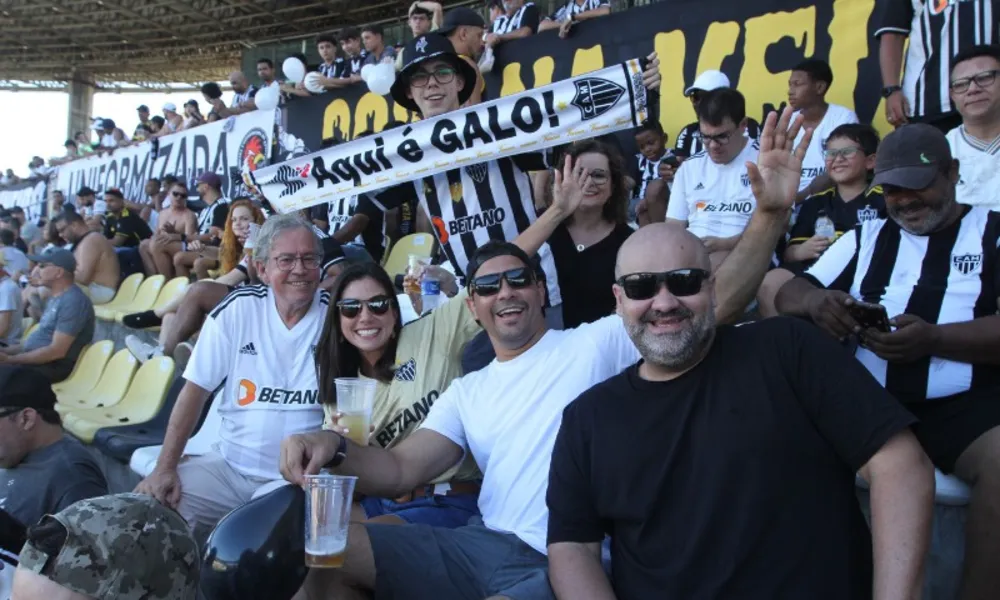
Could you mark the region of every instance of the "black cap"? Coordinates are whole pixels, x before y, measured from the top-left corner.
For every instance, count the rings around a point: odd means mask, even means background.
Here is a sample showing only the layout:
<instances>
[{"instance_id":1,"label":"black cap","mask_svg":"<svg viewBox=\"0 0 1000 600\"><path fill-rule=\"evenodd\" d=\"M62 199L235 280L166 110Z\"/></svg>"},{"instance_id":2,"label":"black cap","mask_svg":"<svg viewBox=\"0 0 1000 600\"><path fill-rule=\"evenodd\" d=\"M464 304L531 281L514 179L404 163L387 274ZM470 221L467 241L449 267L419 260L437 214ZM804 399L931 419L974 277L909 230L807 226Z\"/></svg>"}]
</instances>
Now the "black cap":
<instances>
[{"instance_id":1,"label":"black cap","mask_svg":"<svg viewBox=\"0 0 1000 600\"><path fill-rule=\"evenodd\" d=\"M871 185L888 185L911 190L925 189L931 185L939 172L947 172L953 161L951 150L945 135L935 127L927 124L908 124L897 129L884 138L879 147L876 156L875 175Z\"/></svg>"},{"instance_id":2,"label":"black cap","mask_svg":"<svg viewBox=\"0 0 1000 600\"><path fill-rule=\"evenodd\" d=\"M79 196L87 196L96 195L96 192L92 189L86 186L82 186L78 191L76 195Z\"/></svg>"},{"instance_id":3,"label":"black cap","mask_svg":"<svg viewBox=\"0 0 1000 600\"><path fill-rule=\"evenodd\" d=\"M103 119L101 124L103 129L115 129L116 127L116 123L111 119Z\"/></svg>"},{"instance_id":4,"label":"black cap","mask_svg":"<svg viewBox=\"0 0 1000 600\"><path fill-rule=\"evenodd\" d=\"M540 281L545 281L545 274L541 267L540 259L531 257L520 247L510 242L499 240L490 240L475 251L470 259L466 272L466 283L471 283L478 271L485 262L501 256L512 256L518 259L528 267L532 268Z\"/></svg>"},{"instance_id":5,"label":"black cap","mask_svg":"<svg viewBox=\"0 0 1000 600\"><path fill-rule=\"evenodd\" d=\"M51 387L51 382L38 371L30 367L12 366L0 367L0 411L8 407L29 408L40 410L53 410L56 403L56 397Z\"/></svg>"},{"instance_id":6,"label":"black cap","mask_svg":"<svg viewBox=\"0 0 1000 600\"><path fill-rule=\"evenodd\" d=\"M448 60L457 69L464 79L464 87L459 93L459 104L464 104L471 96L475 87L478 73L475 68L459 57L450 41L438 33L431 33L416 38L408 43L405 47L403 56L406 61L391 89L391 95L395 103L419 114L419 108L413 100L406 95L409 88L409 75L416 71L421 63L433 59Z\"/></svg>"},{"instance_id":7,"label":"black cap","mask_svg":"<svg viewBox=\"0 0 1000 600\"><path fill-rule=\"evenodd\" d=\"M105 198L110 195L115 196L119 198L124 199L124 195L122 191L118 188L108 188L104 193Z\"/></svg>"},{"instance_id":8,"label":"black cap","mask_svg":"<svg viewBox=\"0 0 1000 600\"><path fill-rule=\"evenodd\" d=\"M443 23L435 33L446 36L459 27L466 26L485 28L485 22L479 13L472 9L467 7L459 7L451 9L444 15Z\"/></svg>"}]
</instances>

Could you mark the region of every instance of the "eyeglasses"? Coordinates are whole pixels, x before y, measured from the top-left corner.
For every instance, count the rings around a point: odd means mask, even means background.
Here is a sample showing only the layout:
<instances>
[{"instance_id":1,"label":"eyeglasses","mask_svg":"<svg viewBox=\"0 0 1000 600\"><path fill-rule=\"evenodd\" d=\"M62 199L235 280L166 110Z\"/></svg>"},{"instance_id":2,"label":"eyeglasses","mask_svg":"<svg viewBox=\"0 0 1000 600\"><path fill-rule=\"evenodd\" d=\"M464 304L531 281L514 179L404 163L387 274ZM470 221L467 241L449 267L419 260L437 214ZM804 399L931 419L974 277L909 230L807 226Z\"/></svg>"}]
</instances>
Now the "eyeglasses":
<instances>
[{"instance_id":1,"label":"eyeglasses","mask_svg":"<svg viewBox=\"0 0 1000 600\"><path fill-rule=\"evenodd\" d=\"M703 142L706 147L711 141L719 145L724 145L729 142L735 132L735 130L720 134L709 135L699 131L699 134Z\"/></svg>"},{"instance_id":2,"label":"eyeglasses","mask_svg":"<svg viewBox=\"0 0 1000 600\"><path fill-rule=\"evenodd\" d=\"M455 78L457 72L454 68L446 67L442 67L432 72L422 71L418 71L414 73L408 78L411 85L418 88L427 86L432 75L438 84L447 84L452 82Z\"/></svg>"},{"instance_id":3,"label":"eyeglasses","mask_svg":"<svg viewBox=\"0 0 1000 600\"><path fill-rule=\"evenodd\" d=\"M957 79L950 83L950 87L951 91L960 94L968 91L972 82L975 82L978 87L982 89L988 88L995 82L997 74L1000 70L991 70L978 73L970 77Z\"/></svg>"},{"instance_id":4,"label":"eyeglasses","mask_svg":"<svg viewBox=\"0 0 1000 600\"><path fill-rule=\"evenodd\" d=\"M509 286L514 289L523 289L529 287L535 280L533 272L529 268L523 267L498 273L480 276L473 279L469 286L470 294L474 293L484 297L496 295L500 290L502 285L502 281L506 281Z\"/></svg>"},{"instance_id":5,"label":"eyeglasses","mask_svg":"<svg viewBox=\"0 0 1000 600\"><path fill-rule=\"evenodd\" d=\"M832 162L839 157L849 159L862 150L860 147L854 146L850 146L839 149L832 149L824 150L823 153L825 160Z\"/></svg>"},{"instance_id":6,"label":"eyeglasses","mask_svg":"<svg viewBox=\"0 0 1000 600\"><path fill-rule=\"evenodd\" d=\"M187 197L187 193L183 192L171 192L171 195L176 198L178 198Z\"/></svg>"},{"instance_id":7,"label":"eyeglasses","mask_svg":"<svg viewBox=\"0 0 1000 600\"><path fill-rule=\"evenodd\" d=\"M601 170L589 171L589 176L592 182L596 185L603 185L607 183L610 179L610 175L605 171Z\"/></svg>"},{"instance_id":8,"label":"eyeglasses","mask_svg":"<svg viewBox=\"0 0 1000 600\"><path fill-rule=\"evenodd\" d=\"M319 255L313 254L301 255L303 256L286 255L282 255L275 257L275 263L281 271L290 271L294 269L296 263L301 262L305 269L310 270L319 268L321 259Z\"/></svg>"},{"instance_id":9,"label":"eyeglasses","mask_svg":"<svg viewBox=\"0 0 1000 600\"><path fill-rule=\"evenodd\" d=\"M388 312L392 304L392 299L384 295L380 295L372 298L366 301L355 299L344 299L337 302L336 305L342 316L349 319L353 319L360 315L363 307L367 307L370 313L374 315L383 315Z\"/></svg>"},{"instance_id":10,"label":"eyeglasses","mask_svg":"<svg viewBox=\"0 0 1000 600\"><path fill-rule=\"evenodd\" d=\"M697 294L701 291L704 281L710 277L710 273L702 269L679 269L660 273L645 272L628 274L618 279L617 283L623 290L626 296L632 300L648 300L656 296L661 286L665 284L668 292L677 297L684 297Z\"/></svg>"}]
</instances>

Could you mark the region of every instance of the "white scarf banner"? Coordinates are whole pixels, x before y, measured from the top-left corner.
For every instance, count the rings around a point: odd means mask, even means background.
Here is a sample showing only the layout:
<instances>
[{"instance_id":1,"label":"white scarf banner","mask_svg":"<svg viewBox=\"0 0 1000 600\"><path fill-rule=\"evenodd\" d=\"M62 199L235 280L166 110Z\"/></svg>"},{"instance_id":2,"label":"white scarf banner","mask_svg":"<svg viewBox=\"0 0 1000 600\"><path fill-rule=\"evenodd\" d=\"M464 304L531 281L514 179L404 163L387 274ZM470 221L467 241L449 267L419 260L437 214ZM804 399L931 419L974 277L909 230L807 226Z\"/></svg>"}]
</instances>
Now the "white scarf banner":
<instances>
[{"instance_id":1,"label":"white scarf banner","mask_svg":"<svg viewBox=\"0 0 1000 600\"><path fill-rule=\"evenodd\" d=\"M307 155L252 172L244 172L249 184L254 185L276 210L284 213L358 194L375 191L467 165L518 154L537 151L637 126L648 118L647 93L642 84L642 66L637 58L623 63L545 86L452 112Z\"/></svg>"},{"instance_id":2,"label":"white scarf banner","mask_svg":"<svg viewBox=\"0 0 1000 600\"><path fill-rule=\"evenodd\" d=\"M0 205L7 209L19 207L25 211L26 219L35 220L41 216L42 206L46 199L47 182L43 180L33 182L22 182L0 191Z\"/></svg>"}]
</instances>

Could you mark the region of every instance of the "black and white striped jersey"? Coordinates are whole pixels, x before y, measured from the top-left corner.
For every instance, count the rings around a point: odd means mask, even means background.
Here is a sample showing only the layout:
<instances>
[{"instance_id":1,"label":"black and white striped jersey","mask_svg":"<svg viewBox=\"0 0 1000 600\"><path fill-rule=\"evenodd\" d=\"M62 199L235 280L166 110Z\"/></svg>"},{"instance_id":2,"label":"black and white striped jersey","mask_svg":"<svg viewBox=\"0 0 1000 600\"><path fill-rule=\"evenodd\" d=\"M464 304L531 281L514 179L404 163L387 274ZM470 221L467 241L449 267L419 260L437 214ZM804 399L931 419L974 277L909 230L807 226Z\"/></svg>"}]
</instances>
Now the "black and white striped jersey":
<instances>
[{"instance_id":1,"label":"black and white striped jersey","mask_svg":"<svg viewBox=\"0 0 1000 600\"><path fill-rule=\"evenodd\" d=\"M353 57L339 58L335 60L333 74L329 77L338 78L348 78L354 75L360 75L361 69L367 56L367 52L363 48L358 56Z\"/></svg>"},{"instance_id":2,"label":"black and white striped jersey","mask_svg":"<svg viewBox=\"0 0 1000 600\"><path fill-rule=\"evenodd\" d=\"M493 22L491 33L504 34L513 32L524 27L530 27L533 33L537 32L540 19L538 8L531 2L527 2L512 15L508 16L504 14L499 17Z\"/></svg>"},{"instance_id":3,"label":"black and white striped jersey","mask_svg":"<svg viewBox=\"0 0 1000 600\"><path fill-rule=\"evenodd\" d=\"M212 204L205 207L199 211L197 218L198 228L199 234L208 234L213 226L221 229L225 229L226 219L228 218L229 202L228 198L221 198Z\"/></svg>"},{"instance_id":4,"label":"black and white striped jersey","mask_svg":"<svg viewBox=\"0 0 1000 600\"><path fill-rule=\"evenodd\" d=\"M358 210L370 215L375 210L391 210L415 196L432 223L437 238L459 277L463 279L470 259L476 250L490 240L513 241L537 219L531 183L527 172L548 169L548 153L530 153L468 166L393 187L359 201ZM546 244L538 251L548 284L550 304L555 305L562 303L550 247Z\"/></svg>"},{"instance_id":5,"label":"black and white striped jersey","mask_svg":"<svg viewBox=\"0 0 1000 600\"><path fill-rule=\"evenodd\" d=\"M384 251L384 241L386 233L386 220L380 210L377 215L368 215L370 220L365 229L354 239L343 242L350 243L363 244L375 260L380 260ZM357 211L358 203L358 196L351 196L327 203L326 219L328 223L328 230L330 237L347 224Z\"/></svg>"},{"instance_id":6,"label":"black and white striped jersey","mask_svg":"<svg viewBox=\"0 0 1000 600\"><path fill-rule=\"evenodd\" d=\"M247 102L247 101L255 96L258 90L254 85L248 85L247 89L241 93L235 93L230 106L232 108L236 108Z\"/></svg>"},{"instance_id":7,"label":"black and white striped jersey","mask_svg":"<svg viewBox=\"0 0 1000 600\"><path fill-rule=\"evenodd\" d=\"M674 154L684 158L691 157L704 151L704 145L701 138L699 123L694 122L683 128L675 141ZM761 128L758 122L752 118L748 118L745 136L753 140L758 140Z\"/></svg>"},{"instance_id":8,"label":"black and white striped jersey","mask_svg":"<svg viewBox=\"0 0 1000 600\"><path fill-rule=\"evenodd\" d=\"M964 215L959 221L942 230L923 236L908 233L891 219L868 220L835 242L804 275L816 285L845 292L862 301L883 304L891 318L903 314L913 315L933 324L961 323L996 314L1000 281L1000 249L1000 213L963 205ZM865 348L858 348L856 356L887 389L901 401L909 402L946 397L973 389L989 387L1000 383L1000 370L993 366L963 363L936 357L926 357L911 363L889 363Z\"/></svg>"},{"instance_id":9,"label":"black and white striped jersey","mask_svg":"<svg viewBox=\"0 0 1000 600\"><path fill-rule=\"evenodd\" d=\"M997 43L1000 39L1000 0L884 0L879 3L882 11L878 18L878 28L875 32L876 37L886 33L898 33L909 37L902 83L903 93L909 102L913 116L932 116L953 111L949 95L950 59L960 52L974 45Z\"/></svg>"},{"instance_id":10,"label":"black and white striped jersey","mask_svg":"<svg viewBox=\"0 0 1000 600\"><path fill-rule=\"evenodd\" d=\"M569 19L571 15L576 15L603 7L610 7L610 0L584 0L582 4L578 4L576 0L569 0L566 4L558 8L552 15L548 17L550 20L560 22Z\"/></svg>"},{"instance_id":11,"label":"black and white striped jersey","mask_svg":"<svg viewBox=\"0 0 1000 600\"><path fill-rule=\"evenodd\" d=\"M651 181L660 178L658 172L659 167L663 159L672 154L668 152L658 160L653 161L649 159L641 153L636 154L637 170L639 176L635 188L635 197L641 199L645 196L646 189Z\"/></svg>"},{"instance_id":12,"label":"black and white striped jersey","mask_svg":"<svg viewBox=\"0 0 1000 600\"><path fill-rule=\"evenodd\" d=\"M343 61L341 58L337 58L331 63L321 63L318 68L318 72L323 76L329 78L334 78L338 77L339 70Z\"/></svg>"}]
</instances>

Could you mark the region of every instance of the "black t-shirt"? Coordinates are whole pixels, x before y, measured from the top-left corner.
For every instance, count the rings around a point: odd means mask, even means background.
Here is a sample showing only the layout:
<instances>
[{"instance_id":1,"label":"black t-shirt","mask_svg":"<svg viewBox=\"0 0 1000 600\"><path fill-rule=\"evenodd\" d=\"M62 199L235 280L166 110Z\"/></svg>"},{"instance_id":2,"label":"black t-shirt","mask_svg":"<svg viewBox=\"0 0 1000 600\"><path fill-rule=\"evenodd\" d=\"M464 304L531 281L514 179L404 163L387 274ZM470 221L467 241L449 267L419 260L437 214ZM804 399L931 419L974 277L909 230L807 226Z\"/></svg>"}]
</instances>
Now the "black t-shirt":
<instances>
[{"instance_id":1,"label":"black t-shirt","mask_svg":"<svg viewBox=\"0 0 1000 600\"><path fill-rule=\"evenodd\" d=\"M105 218L104 236L110 240L114 239L117 236L123 236L126 240L123 247L137 247L142 240L150 238L152 233L147 223L140 217L132 213L127 209L123 209L120 218L108 213Z\"/></svg>"},{"instance_id":2,"label":"black t-shirt","mask_svg":"<svg viewBox=\"0 0 1000 600\"><path fill-rule=\"evenodd\" d=\"M916 420L876 382L860 363L812 325L790 318L774 318L738 327L720 326L712 350L699 366L671 382L649 382L638 377L638 365L588 390L566 408L553 453L547 499L549 510L548 542L597 543L610 534L615 593L620 600L659 598L765 600L854 600L871 598L873 569L870 533L855 497L855 473L894 435Z\"/></svg>"},{"instance_id":3,"label":"black t-shirt","mask_svg":"<svg viewBox=\"0 0 1000 600\"><path fill-rule=\"evenodd\" d=\"M615 301L612 289L616 257L621 246L634 231L628 225L617 225L608 236L582 251L578 251L565 225L561 224L554 231L548 242L554 258L563 302L562 307L564 327L569 329L595 321L614 312Z\"/></svg>"},{"instance_id":4,"label":"black t-shirt","mask_svg":"<svg viewBox=\"0 0 1000 600\"><path fill-rule=\"evenodd\" d=\"M801 205L794 225L789 232L789 246L803 243L815 235L815 226L821 211L833 221L837 234L837 238L865 222L886 217L886 209L881 187L877 185L846 203L834 187L807 198Z\"/></svg>"}]
</instances>

